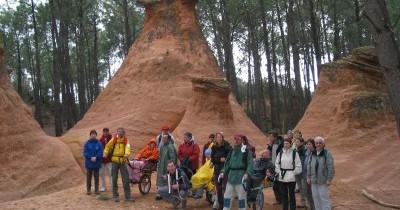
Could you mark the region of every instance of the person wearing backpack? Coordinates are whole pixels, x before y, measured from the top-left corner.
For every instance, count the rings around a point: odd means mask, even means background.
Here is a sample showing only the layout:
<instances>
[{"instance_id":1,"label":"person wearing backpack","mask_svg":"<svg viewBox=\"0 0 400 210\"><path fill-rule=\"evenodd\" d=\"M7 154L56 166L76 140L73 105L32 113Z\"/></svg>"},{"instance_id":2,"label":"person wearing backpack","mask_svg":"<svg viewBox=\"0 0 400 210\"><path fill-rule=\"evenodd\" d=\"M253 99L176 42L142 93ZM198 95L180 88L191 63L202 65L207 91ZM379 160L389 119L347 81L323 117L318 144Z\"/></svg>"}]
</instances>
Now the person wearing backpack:
<instances>
[{"instance_id":1,"label":"person wearing backpack","mask_svg":"<svg viewBox=\"0 0 400 210\"><path fill-rule=\"evenodd\" d=\"M325 147L325 140L322 136L318 136L314 138L316 149L312 153L308 167L307 172L307 183L311 185L312 195L314 203L315 209L322 210L330 210L331 208L329 191L328 187L329 187L334 177L335 171L334 162L333 158L331 154Z\"/></svg>"},{"instance_id":2,"label":"person wearing backpack","mask_svg":"<svg viewBox=\"0 0 400 210\"><path fill-rule=\"evenodd\" d=\"M162 144L164 143L163 138L164 135L169 135L172 143L174 146L175 147L176 147L175 142L176 142L174 137L170 131L170 128L168 126L164 126L160 129L162 129L161 133L156 137L157 142L157 146L160 150Z\"/></svg>"},{"instance_id":3,"label":"person wearing backpack","mask_svg":"<svg viewBox=\"0 0 400 210\"><path fill-rule=\"evenodd\" d=\"M99 194L99 171L101 167L101 163L103 154L103 148L101 143L96 139L98 133L94 130L90 130L90 138L84 145L84 147L83 154L85 158L85 162L87 182L87 194L90 195L91 193L91 181L93 176L94 176L95 190L95 194Z\"/></svg>"},{"instance_id":4,"label":"person wearing backpack","mask_svg":"<svg viewBox=\"0 0 400 210\"><path fill-rule=\"evenodd\" d=\"M278 135L278 133L274 131L270 131L268 137L269 143L267 147L267 148L271 153L271 159L274 166L275 166L276 158L280 151L282 150L283 146L283 141L282 137ZM280 188L278 180L274 179L273 180L273 186L272 186L274 194L275 200L276 201L272 204L276 205L281 204L281 199L280 194L281 196L280 189Z\"/></svg>"},{"instance_id":5,"label":"person wearing backpack","mask_svg":"<svg viewBox=\"0 0 400 210\"><path fill-rule=\"evenodd\" d=\"M187 131L184 135L184 141L178 148L178 158L182 166L184 166L190 168L192 172L192 174L196 173L196 172L199 167L199 162L200 150L199 146L194 140L192 133L188 132ZM191 178L189 174L187 174L190 180L190 178Z\"/></svg>"},{"instance_id":6,"label":"person wearing backpack","mask_svg":"<svg viewBox=\"0 0 400 210\"><path fill-rule=\"evenodd\" d=\"M167 169L166 173L162 175L162 179L164 179L167 183L167 185L158 188L157 192L162 198L168 202L172 203L174 208L177 208L182 201L182 210L186 210L186 198L189 190L191 186L190 182L186 174L181 170L177 166L175 160L167 160Z\"/></svg>"},{"instance_id":7,"label":"person wearing backpack","mask_svg":"<svg viewBox=\"0 0 400 210\"><path fill-rule=\"evenodd\" d=\"M102 159L102 165L100 169L101 184L102 186L100 189L101 192L105 192L106 190L106 176L110 177L110 183L112 183L111 172L112 165L110 156L107 157ZM112 139L112 135L109 132L109 128L103 128L103 133L99 141L102 143L103 148L105 148L105 145Z\"/></svg>"},{"instance_id":8,"label":"person wearing backpack","mask_svg":"<svg viewBox=\"0 0 400 210\"><path fill-rule=\"evenodd\" d=\"M282 210L296 210L296 205L295 190L296 184L295 175L302 173L302 166L301 161L297 152L291 149L291 139L285 139L283 143L283 148L281 152L277 156L275 164L275 170L280 189L282 205Z\"/></svg>"},{"instance_id":9,"label":"person wearing backpack","mask_svg":"<svg viewBox=\"0 0 400 210\"><path fill-rule=\"evenodd\" d=\"M227 210L231 209L232 198L233 199L235 195L238 196L239 205L239 209L244 210L246 209L247 202L246 201L247 197L247 193L244 188L242 183L242 179L247 180L253 175L253 171L254 167L253 162L252 153L242 141L242 135L236 134L234 137L235 142L234 146L232 150L229 154L226 161L224 166L219 176L220 179L226 176L227 178L227 182L225 191L224 196L224 203L223 209Z\"/></svg>"},{"instance_id":10,"label":"person wearing backpack","mask_svg":"<svg viewBox=\"0 0 400 210\"><path fill-rule=\"evenodd\" d=\"M115 202L119 202L118 185L117 186L118 175L118 171L120 171L122 179L124 192L125 196L126 202L135 202L131 195L129 183L129 176L126 163L131 151L130 145L126 136L125 135L125 128L118 128L117 133L106 145L104 152L104 156L102 157L107 157L109 154L113 156L111 157L112 165L112 187L113 199Z\"/></svg>"}]
</instances>

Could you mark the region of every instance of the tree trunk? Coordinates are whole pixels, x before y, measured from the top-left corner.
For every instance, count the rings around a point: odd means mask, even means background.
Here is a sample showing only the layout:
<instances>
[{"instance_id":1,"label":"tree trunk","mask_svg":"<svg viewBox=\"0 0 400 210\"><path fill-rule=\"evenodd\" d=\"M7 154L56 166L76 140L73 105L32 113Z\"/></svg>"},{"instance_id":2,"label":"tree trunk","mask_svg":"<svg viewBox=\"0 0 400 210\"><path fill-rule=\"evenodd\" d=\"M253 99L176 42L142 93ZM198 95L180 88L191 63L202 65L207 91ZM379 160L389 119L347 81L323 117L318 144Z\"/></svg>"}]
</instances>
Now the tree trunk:
<instances>
[{"instance_id":1,"label":"tree trunk","mask_svg":"<svg viewBox=\"0 0 400 210\"><path fill-rule=\"evenodd\" d=\"M35 55L35 73L37 73L33 76L36 77L36 85L34 85L35 89L34 91L35 99L35 109L36 107L35 116L36 120L37 120L41 127L43 127L42 114L42 107L41 80L41 74L40 57L39 40L36 20L35 9L35 5L33 1L34 0L31 0L31 6L32 18L34 34Z\"/></svg>"},{"instance_id":2,"label":"tree trunk","mask_svg":"<svg viewBox=\"0 0 400 210\"><path fill-rule=\"evenodd\" d=\"M334 44L333 58L335 61L339 59L340 57L341 52L340 37L339 20L338 22L337 0L332 0L333 15L333 22L334 38L333 42L334 40L333 46Z\"/></svg>"},{"instance_id":3,"label":"tree trunk","mask_svg":"<svg viewBox=\"0 0 400 210\"><path fill-rule=\"evenodd\" d=\"M293 69L295 77L294 79L295 83L295 88L294 95L295 97L293 98L294 104L292 104L291 109L294 111L293 126L300 120L303 114L304 110L304 97L303 88L301 83L300 62L299 38L299 31L296 30L295 18L300 19L295 13L293 9L294 7L294 0L289 0L289 7L287 15L287 20L288 32L289 42L292 48L293 60Z\"/></svg>"},{"instance_id":4,"label":"tree trunk","mask_svg":"<svg viewBox=\"0 0 400 210\"><path fill-rule=\"evenodd\" d=\"M57 47L56 39L57 41L58 39L57 25L57 21L55 16L56 10L53 0L49 1L52 19L51 24L52 43L53 49L53 87L54 91L53 96L54 103L53 105L53 109L55 124L55 132L56 136L61 136L63 132L62 119L62 109L60 101L61 83L60 85L61 79L60 73L61 65L60 54L59 50Z\"/></svg>"},{"instance_id":5,"label":"tree trunk","mask_svg":"<svg viewBox=\"0 0 400 210\"><path fill-rule=\"evenodd\" d=\"M222 31L221 29L222 44L224 51L224 68L226 75L227 79L230 83L232 87L232 91L234 94L238 102L241 103L240 94L239 95L237 80L235 67L233 55L233 49L232 42L233 40L231 28L231 24L230 19L228 15L227 6L225 0L221 0L220 3L220 9L222 18L221 23L222 21Z\"/></svg>"},{"instance_id":6,"label":"tree trunk","mask_svg":"<svg viewBox=\"0 0 400 210\"><path fill-rule=\"evenodd\" d=\"M319 79L320 71L321 60L322 54L321 56L320 39L319 41L320 33L319 26L317 21L316 14L314 6L314 0L310 0L308 1L309 5L310 25L311 39L312 37L315 54L315 56L317 64L318 77Z\"/></svg>"},{"instance_id":7,"label":"tree trunk","mask_svg":"<svg viewBox=\"0 0 400 210\"><path fill-rule=\"evenodd\" d=\"M249 50L252 54L254 70L254 96L255 108L254 112L255 120L255 124L260 128L262 128L264 123L263 124L262 119L265 114L262 109L263 105L265 102L264 98L262 81L261 68L261 60L260 55L258 50L259 48L258 41L254 24L251 19L250 12L246 8L246 22L249 36ZM248 8L247 4L243 5Z\"/></svg>"},{"instance_id":8,"label":"tree trunk","mask_svg":"<svg viewBox=\"0 0 400 210\"><path fill-rule=\"evenodd\" d=\"M371 25L371 32L374 38L379 60L380 64L383 68L383 73L389 95L390 103L391 103L397 125L398 133L400 137L400 65L400 57L398 45L395 38L385 2L380 0L366 0L366 6L365 11Z\"/></svg>"},{"instance_id":9,"label":"tree trunk","mask_svg":"<svg viewBox=\"0 0 400 210\"><path fill-rule=\"evenodd\" d=\"M326 16L325 11L323 7L323 3L321 3L321 0L317 0L319 1L319 5L321 14L321 19L323 31L324 43L325 41L326 49L324 54L323 49L322 47L321 50L322 55L326 54L328 58L328 62L330 62L332 61L331 56L330 42L328 42L328 36L326 23L325 16ZM322 44L321 46L323 46Z\"/></svg>"},{"instance_id":10,"label":"tree trunk","mask_svg":"<svg viewBox=\"0 0 400 210\"><path fill-rule=\"evenodd\" d=\"M270 101L271 111L270 113L271 125L272 128L275 129L279 127L278 110L277 102L276 97L275 87L273 79L271 55L270 49L270 45L268 37L267 23L266 19L265 6L264 0L259 0L260 12L261 12L262 32L263 36L262 39L263 41L267 64L268 82L268 92ZM273 33L272 31L271 34Z\"/></svg>"},{"instance_id":11,"label":"tree trunk","mask_svg":"<svg viewBox=\"0 0 400 210\"><path fill-rule=\"evenodd\" d=\"M127 55L130 47L132 44L132 40L133 40L131 31L129 21L129 13L128 0L123 0L123 7L122 7L124 15L124 20L125 38L125 55ZM97 96L95 93L95 97Z\"/></svg>"},{"instance_id":12,"label":"tree trunk","mask_svg":"<svg viewBox=\"0 0 400 210\"><path fill-rule=\"evenodd\" d=\"M22 97L22 65L21 55L20 42L18 34L16 37L17 57L18 64L17 65L17 90L20 96Z\"/></svg>"},{"instance_id":13,"label":"tree trunk","mask_svg":"<svg viewBox=\"0 0 400 210\"><path fill-rule=\"evenodd\" d=\"M84 25L83 20L84 22L83 0L78 0L76 1L77 7L77 14L79 22L77 33L77 48L76 46L77 52L77 60L78 82L78 90L79 110L79 119L81 119L86 111L87 107L86 94L85 73L85 64L84 43Z\"/></svg>"},{"instance_id":14,"label":"tree trunk","mask_svg":"<svg viewBox=\"0 0 400 210\"><path fill-rule=\"evenodd\" d=\"M97 21L97 15L94 15L92 22L93 22L93 64L93 74L94 92L94 98L95 100L100 93L99 78L98 59L98 53L97 55L98 47L98 40Z\"/></svg>"}]
</instances>

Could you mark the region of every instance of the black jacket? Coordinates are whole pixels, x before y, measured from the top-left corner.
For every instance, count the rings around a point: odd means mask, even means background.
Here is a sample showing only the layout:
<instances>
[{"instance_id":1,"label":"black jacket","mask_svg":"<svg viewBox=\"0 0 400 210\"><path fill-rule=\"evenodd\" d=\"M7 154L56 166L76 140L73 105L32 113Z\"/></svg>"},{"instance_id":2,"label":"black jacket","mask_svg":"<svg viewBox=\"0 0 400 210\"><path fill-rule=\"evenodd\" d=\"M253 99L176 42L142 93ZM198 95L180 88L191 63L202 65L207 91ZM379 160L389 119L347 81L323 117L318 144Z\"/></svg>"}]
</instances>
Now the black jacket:
<instances>
[{"instance_id":1,"label":"black jacket","mask_svg":"<svg viewBox=\"0 0 400 210\"><path fill-rule=\"evenodd\" d=\"M178 169L176 171L175 173L167 173L170 175L171 179L171 185L177 184L178 182L179 188L180 190L184 190L186 191L190 189L191 188L191 184L187 176L182 170ZM176 173L177 171L178 175L178 181L176 178Z\"/></svg>"},{"instance_id":2,"label":"black jacket","mask_svg":"<svg viewBox=\"0 0 400 210\"><path fill-rule=\"evenodd\" d=\"M221 162L220 159L221 157L225 157L226 158L229 153L232 149L231 145L226 141L224 140L223 144L219 146L216 144L213 145L211 155L211 162L213 163L214 167L214 174L219 174L224 165L224 162Z\"/></svg>"}]
</instances>

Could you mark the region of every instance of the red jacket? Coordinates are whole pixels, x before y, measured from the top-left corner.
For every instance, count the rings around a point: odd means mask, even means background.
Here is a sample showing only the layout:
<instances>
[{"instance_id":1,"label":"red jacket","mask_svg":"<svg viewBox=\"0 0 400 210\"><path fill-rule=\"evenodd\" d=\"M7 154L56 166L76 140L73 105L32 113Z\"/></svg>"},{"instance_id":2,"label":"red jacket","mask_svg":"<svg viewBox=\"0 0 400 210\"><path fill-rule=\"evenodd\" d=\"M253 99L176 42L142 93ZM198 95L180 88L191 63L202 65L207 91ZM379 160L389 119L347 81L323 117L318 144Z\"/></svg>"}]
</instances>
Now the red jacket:
<instances>
[{"instance_id":1,"label":"red jacket","mask_svg":"<svg viewBox=\"0 0 400 210\"><path fill-rule=\"evenodd\" d=\"M191 165L191 169L195 171L196 170L199 168L199 160L200 150L198 144L194 143L193 139L191 142L181 144L178 149L178 158L180 162L182 162L184 158L188 158L190 161Z\"/></svg>"},{"instance_id":2,"label":"red jacket","mask_svg":"<svg viewBox=\"0 0 400 210\"><path fill-rule=\"evenodd\" d=\"M112 135L110 134L107 135L103 134L99 141L102 143L104 149L105 147L105 146L109 141L110 140L112 139ZM103 156L102 161L103 164L111 162L112 161L108 158L104 158Z\"/></svg>"}]
</instances>

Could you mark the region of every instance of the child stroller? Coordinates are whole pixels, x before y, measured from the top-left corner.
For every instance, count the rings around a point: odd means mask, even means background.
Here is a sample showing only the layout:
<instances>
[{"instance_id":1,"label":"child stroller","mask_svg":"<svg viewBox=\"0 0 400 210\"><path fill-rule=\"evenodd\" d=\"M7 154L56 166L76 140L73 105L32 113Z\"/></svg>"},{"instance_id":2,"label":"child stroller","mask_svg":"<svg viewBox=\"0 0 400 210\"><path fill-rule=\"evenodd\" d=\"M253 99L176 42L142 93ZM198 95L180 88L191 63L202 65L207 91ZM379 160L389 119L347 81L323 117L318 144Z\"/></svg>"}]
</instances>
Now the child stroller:
<instances>
[{"instance_id":1,"label":"child stroller","mask_svg":"<svg viewBox=\"0 0 400 210\"><path fill-rule=\"evenodd\" d=\"M247 191L247 201L248 207L253 209L254 210L262 210L264 202L264 198L263 189L267 188L272 186L272 181L268 178L266 178L266 170L271 170L269 169L265 169L259 170L255 169L254 171L254 175L252 176L247 180L242 179L243 188Z\"/></svg>"},{"instance_id":2,"label":"child stroller","mask_svg":"<svg viewBox=\"0 0 400 210\"><path fill-rule=\"evenodd\" d=\"M137 160L133 159L135 160L128 160L127 163L128 167L129 179L131 184L138 184L138 187L141 194L144 195L148 194L151 188L151 176L152 172L156 171L157 165L157 160L148 160L148 159L141 161L142 160Z\"/></svg>"},{"instance_id":3,"label":"child stroller","mask_svg":"<svg viewBox=\"0 0 400 210\"><path fill-rule=\"evenodd\" d=\"M210 162L210 160L207 160L205 164L201 167L199 169L191 178L191 180L192 186L191 191L193 195L192 197L196 199L201 198L205 189L206 192L206 199L210 204L214 203L215 198L214 185L212 182L213 177L214 169Z\"/></svg>"}]
</instances>

